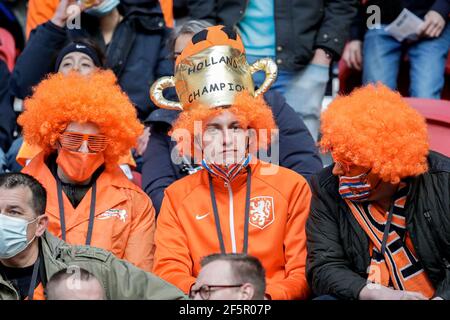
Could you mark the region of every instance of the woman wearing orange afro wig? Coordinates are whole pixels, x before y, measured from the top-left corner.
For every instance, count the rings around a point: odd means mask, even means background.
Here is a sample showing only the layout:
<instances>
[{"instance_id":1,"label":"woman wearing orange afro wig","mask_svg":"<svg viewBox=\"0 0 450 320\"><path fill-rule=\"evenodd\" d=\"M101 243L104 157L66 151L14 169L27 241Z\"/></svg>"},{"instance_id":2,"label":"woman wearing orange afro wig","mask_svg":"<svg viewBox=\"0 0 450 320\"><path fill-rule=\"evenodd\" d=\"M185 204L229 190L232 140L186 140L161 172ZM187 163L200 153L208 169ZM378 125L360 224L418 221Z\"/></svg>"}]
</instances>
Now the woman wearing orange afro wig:
<instances>
[{"instance_id":1,"label":"woman wearing orange afro wig","mask_svg":"<svg viewBox=\"0 0 450 320\"><path fill-rule=\"evenodd\" d=\"M307 225L308 250L307 273L315 295L344 299L401 300L450 299L450 199L450 159L428 149L427 127L424 118L406 103L400 95L381 84L356 89L351 95L338 97L322 115L322 139L320 143L323 150L330 151L335 163L318 174L312 181L313 197L310 216Z\"/></svg>"},{"instance_id":2,"label":"woman wearing orange afro wig","mask_svg":"<svg viewBox=\"0 0 450 320\"><path fill-rule=\"evenodd\" d=\"M154 241L154 210L150 199L141 189L129 181L117 164L119 157L127 153L136 143L137 138L144 130L137 118L135 109L126 94L122 92L113 73L109 71L96 71L89 75L83 75L76 73L51 75L37 86L32 97L25 101L25 111L19 118L18 123L22 125L25 142L41 147L43 151L22 171L35 177L46 187L48 196L46 212L49 217L49 231L55 235L72 244L86 244L106 249L141 268L150 271L153 263Z\"/></svg>"},{"instance_id":3,"label":"woman wearing orange afro wig","mask_svg":"<svg viewBox=\"0 0 450 320\"><path fill-rule=\"evenodd\" d=\"M271 108L264 101L261 90L253 91L254 86L239 36L232 30L222 26L213 26L193 36L192 40L185 48L177 61L176 88L183 111L173 126L172 137L178 141L182 155L193 156L202 164L202 169L173 183L166 189L159 216L155 239L156 244L154 273L195 298L202 297L199 293L201 287L210 283L196 282L201 266L201 258L213 253L247 253L256 256L265 268L267 284L266 297L270 299L306 299L310 293L305 274L306 248L305 223L309 212L310 192L308 184L304 178L292 170L263 162L255 157L257 144L267 147L275 124ZM248 286L244 284L236 288L210 290L210 299L229 297L248 297ZM152 96L161 107L168 103L157 99L153 91ZM271 61L261 61L260 65L269 65Z\"/></svg>"}]
</instances>

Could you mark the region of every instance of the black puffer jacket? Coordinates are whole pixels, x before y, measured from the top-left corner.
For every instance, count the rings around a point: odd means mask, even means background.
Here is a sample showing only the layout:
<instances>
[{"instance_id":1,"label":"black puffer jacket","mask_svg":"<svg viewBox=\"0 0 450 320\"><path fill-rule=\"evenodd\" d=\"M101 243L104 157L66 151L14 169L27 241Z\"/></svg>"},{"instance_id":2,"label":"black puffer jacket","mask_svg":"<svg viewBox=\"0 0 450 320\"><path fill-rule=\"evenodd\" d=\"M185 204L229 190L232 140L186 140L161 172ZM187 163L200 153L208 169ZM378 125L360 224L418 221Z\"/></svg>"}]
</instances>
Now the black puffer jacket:
<instances>
[{"instance_id":1,"label":"black puffer jacket","mask_svg":"<svg viewBox=\"0 0 450 320\"><path fill-rule=\"evenodd\" d=\"M334 54L338 58L341 54L348 38L350 25L357 13L357 0L277 0L275 4L274 16L275 20L276 46L276 62L280 69L294 71L301 69L307 65L313 57L315 48L323 48ZM189 16L194 19L204 19L216 24L223 24L235 27L244 16L249 0L188 0Z\"/></svg>"},{"instance_id":2,"label":"black puffer jacket","mask_svg":"<svg viewBox=\"0 0 450 320\"><path fill-rule=\"evenodd\" d=\"M332 174L332 165L322 170L318 175L313 177L311 184L313 193L310 216L307 222L307 277L313 292L317 295L334 295L342 299L357 299L362 288L366 285L367 271L370 264L369 245L369 239L354 217L349 209L338 193L338 178ZM436 290L436 295L450 300L450 159L438 153L431 152L428 159L429 163L429 171L417 177L407 179L411 186L406 205L406 218L407 230L410 236L419 259Z\"/></svg>"}]
</instances>

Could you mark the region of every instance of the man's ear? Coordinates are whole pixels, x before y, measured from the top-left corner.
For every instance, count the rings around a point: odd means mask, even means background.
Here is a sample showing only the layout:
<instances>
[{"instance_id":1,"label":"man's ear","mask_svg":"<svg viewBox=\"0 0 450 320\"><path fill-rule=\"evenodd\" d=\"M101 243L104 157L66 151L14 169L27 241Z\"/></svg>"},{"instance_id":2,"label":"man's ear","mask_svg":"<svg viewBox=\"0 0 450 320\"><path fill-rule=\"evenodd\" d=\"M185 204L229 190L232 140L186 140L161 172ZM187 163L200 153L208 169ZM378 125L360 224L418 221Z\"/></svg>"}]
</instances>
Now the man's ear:
<instances>
[{"instance_id":1,"label":"man's ear","mask_svg":"<svg viewBox=\"0 0 450 320\"><path fill-rule=\"evenodd\" d=\"M248 283L246 283L242 285L240 289L240 300L253 300L255 294L255 290L252 284Z\"/></svg>"},{"instance_id":2,"label":"man's ear","mask_svg":"<svg viewBox=\"0 0 450 320\"><path fill-rule=\"evenodd\" d=\"M36 237L38 237L42 236L47 229L48 223L48 216L44 214L38 217L39 218L36 229L35 234Z\"/></svg>"}]
</instances>

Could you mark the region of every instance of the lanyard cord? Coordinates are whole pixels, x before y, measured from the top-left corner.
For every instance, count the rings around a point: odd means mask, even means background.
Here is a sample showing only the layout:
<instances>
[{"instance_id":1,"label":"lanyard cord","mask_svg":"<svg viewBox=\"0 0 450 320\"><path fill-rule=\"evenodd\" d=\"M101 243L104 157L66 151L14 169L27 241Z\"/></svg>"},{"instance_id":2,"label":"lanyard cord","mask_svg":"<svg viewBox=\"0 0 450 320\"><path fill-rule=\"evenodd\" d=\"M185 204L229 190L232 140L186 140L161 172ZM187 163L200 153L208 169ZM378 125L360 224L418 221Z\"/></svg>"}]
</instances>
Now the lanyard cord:
<instances>
[{"instance_id":1,"label":"lanyard cord","mask_svg":"<svg viewBox=\"0 0 450 320\"><path fill-rule=\"evenodd\" d=\"M92 236L94 221L96 201L96 180L92 186L91 200L90 209L89 221L87 234L86 241L86 245L90 245ZM66 241L66 228L65 219L64 206L62 190L61 182L58 178L57 181L58 203L59 207L60 219L60 223L62 235L62 240Z\"/></svg>"}]
</instances>

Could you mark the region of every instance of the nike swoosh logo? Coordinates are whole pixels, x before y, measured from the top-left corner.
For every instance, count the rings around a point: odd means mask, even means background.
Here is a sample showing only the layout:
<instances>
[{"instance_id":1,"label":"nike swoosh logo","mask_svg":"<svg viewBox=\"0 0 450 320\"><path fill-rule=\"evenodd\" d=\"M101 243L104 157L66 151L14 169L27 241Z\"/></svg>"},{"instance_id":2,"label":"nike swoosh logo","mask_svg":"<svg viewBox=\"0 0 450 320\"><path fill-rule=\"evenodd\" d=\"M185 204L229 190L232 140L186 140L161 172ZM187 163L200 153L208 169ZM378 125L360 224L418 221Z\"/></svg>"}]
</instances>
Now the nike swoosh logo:
<instances>
[{"instance_id":1,"label":"nike swoosh logo","mask_svg":"<svg viewBox=\"0 0 450 320\"><path fill-rule=\"evenodd\" d=\"M205 218L210 214L208 213L204 215L199 216L201 215L196 215L196 219L199 220L201 220Z\"/></svg>"}]
</instances>

